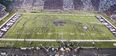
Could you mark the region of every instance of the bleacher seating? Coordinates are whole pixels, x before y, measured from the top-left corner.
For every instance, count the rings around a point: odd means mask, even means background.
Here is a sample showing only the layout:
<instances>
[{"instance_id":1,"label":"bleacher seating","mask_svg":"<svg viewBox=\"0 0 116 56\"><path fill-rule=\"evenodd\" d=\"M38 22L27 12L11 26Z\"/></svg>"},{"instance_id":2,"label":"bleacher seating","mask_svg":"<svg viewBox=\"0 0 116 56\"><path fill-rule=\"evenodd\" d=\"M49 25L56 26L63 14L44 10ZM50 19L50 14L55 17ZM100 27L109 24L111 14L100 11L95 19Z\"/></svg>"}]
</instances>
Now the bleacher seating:
<instances>
[{"instance_id":1,"label":"bleacher seating","mask_svg":"<svg viewBox=\"0 0 116 56\"><path fill-rule=\"evenodd\" d=\"M0 5L0 10L1 12L4 8L4 7L1 3Z\"/></svg>"},{"instance_id":2,"label":"bleacher seating","mask_svg":"<svg viewBox=\"0 0 116 56\"><path fill-rule=\"evenodd\" d=\"M116 0L13 0L13 3L12 3L10 8L12 8L16 9L17 7L17 10L20 9L18 10L22 9L23 11L23 8L25 12L25 10L28 11L29 10L30 11L34 9L34 10L41 9L39 10L48 9L53 10L51 9L58 10L56 9L65 10L71 10L69 9L73 10L71 9L77 10L92 11L100 12L104 12L108 14L110 14L114 13L114 10L116 10L116 6L115 3L116 5Z\"/></svg>"},{"instance_id":3,"label":"bleacher seating","mask_svg":"<svg viewBox=\"0 0 116 56\"><path fill-rule=\"evenodd\" d=\"M74 9L79 10L81 10L83 7L83 2L80 0L75 0L73 1L74 5Z\"/></svg>"},{"instance_id":4,"label":"bleacher seating","mask_svg":"<svg viewBox=\"0 0 116 56\"><path fill-rule=\"evenodd\" d=\"M93 8L94 8L94 10L98 11L99 9L100 0L91 0Z\"/></svg>"},{"instance_id":5,"label":"bleacher seating","mask_svg":"<svg viewBox=\"0 0 116 56\"><path fill-rule=\"evenodd\" d=\"M63 9L63 0L46 0L44 3L44 9Z\"/></svg>"},{"instance_id":6,"label":"bleacher seating","mask_svg":"<svg viewBox=\"0 0 116 56\"><path fill-rule=\"evenodd\" d=\"M107 15L109 15L116 14L116 4L114 5L112 5L109 9L105 11Z\"/></svg>"},{"instance_id":7,"label":"bleacher seating","mask_svg":"<svg viewBox=\"0 0 116 56\"><path fill-rule=\"evenodd\" d=\"M116 21L116 13L115 15L111 15L110 17L111 19Z\"/></svg>"},{"instance_id":8,"label":"bleacher seating","mask_svg":"<svg viewBox=\"0 0 116 56\"><path fill-rule=\"evenodd\" d=\"M5 6L4 7L1 3L0 5L0 20L4 19L2 18L8 13L4 10L6 9Z\"/></svg>"}]
</instances>

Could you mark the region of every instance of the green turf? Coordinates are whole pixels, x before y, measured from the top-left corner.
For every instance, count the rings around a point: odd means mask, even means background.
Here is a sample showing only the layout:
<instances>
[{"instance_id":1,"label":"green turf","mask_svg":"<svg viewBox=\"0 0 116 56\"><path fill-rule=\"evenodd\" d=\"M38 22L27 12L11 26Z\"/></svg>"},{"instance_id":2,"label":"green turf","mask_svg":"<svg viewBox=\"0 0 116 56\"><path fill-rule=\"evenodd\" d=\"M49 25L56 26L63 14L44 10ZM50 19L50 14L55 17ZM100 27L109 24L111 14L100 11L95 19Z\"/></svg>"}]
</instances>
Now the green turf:
<instances>
[{"instance_id":1,"label":"green turf","mask_svg":"<svg viewBox=\"0 0 116 56\"><path fill-rule=\"evenodd\" d=\"M41 46L48 47L58 47L64 44L61 42L30 42L22 41L24 42L12 41L0 41L0 47L14 47L18 48L23 47L43 47ZM116 46L112 45L115 43L116 43L116 42L95 42L94 46L92 43L93 42L85 42L87 43L83 42L67 42L74 45L72 45L68 46L72 48L81 47L89 47L87 48L91 47L102 48L116 48Z\"/></svg>"},{"instance_id":2,"label":"green turf","mask_svg":"<svg viewBox=\"0 0 116 56\"><path fill-rule=\"evenodd\" d=\"M95 16L85 16L77 14L77 15L72 14L68 15L67 13L67 15L63 14L47 14L41 13L43 14L39 13L24 13L18 22L3 36L6 38L17 38L21 39L19 38L26 39L77 39L88 40L86 39L95 40L93 39L98 40L109 40L116 39L108 29L97 20ZM60 26L55 25L54 22L59 22L57 21L62 22L64 23L61 24L57 24ZM86 32L83 28L83 27L85 24L88 28Z\"/></svg>"},{"instance_id":3,"label":"green turf","mask_svg":"<svg viewBox=\"0 0 116 56\"><path fill-rule=\"evenodd\" d=\"M1 25L7 21L14 13L12 12L13 13L9 13L9 15L4 18L4 19L0 21L0 25Z\"/></svg>"}]
</instances>

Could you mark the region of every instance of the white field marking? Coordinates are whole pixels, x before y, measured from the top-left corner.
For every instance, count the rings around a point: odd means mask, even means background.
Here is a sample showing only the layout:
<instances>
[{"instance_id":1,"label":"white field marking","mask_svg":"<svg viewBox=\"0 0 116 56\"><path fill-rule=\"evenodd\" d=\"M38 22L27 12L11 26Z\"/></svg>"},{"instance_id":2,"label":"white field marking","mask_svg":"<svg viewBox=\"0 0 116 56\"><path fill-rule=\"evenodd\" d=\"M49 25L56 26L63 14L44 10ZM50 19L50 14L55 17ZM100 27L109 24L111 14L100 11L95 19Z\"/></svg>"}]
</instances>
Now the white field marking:
<instances>
[{"instance_id":1,"label":"white field marking","mask_svg":"<svg viewBox=\"0 0 116 56\"><path fill-rule=\"evenodd\" d=\"M102 23L92 22L89 23L95 24L104 25Z\"/></svg>"},{"instance_id":2,"label":"white field marking","mask_svg":"<svg viewBox=\"0 0 116 56\"><path fill-rule=\"evenodd\" d=\"M50 13L52 14L48 13L20 13L23 14L29 14L42 15L55 15L53 16L60 15L65 15L78 16L96 16L93 14L94 15L82 14L58 14L52 13L54 14Z\"/></svg>"},{"instance_id":3,"label":"white field marking","mask_svg":"<svg viewBox=\"0 0 116 56\"><path fill-rule=\"evenodd\" d=\"M50 42L63 41L78 42L116 42L116 40L72 40L74 39L70 40L58 39L10 39L6 38L5 40L5 38L1 38L0 41L22 41L20 42L24 41L31 42L29 41L40 42L46 42L46 41Z\"/></svg>"},{"instance_id":4,"label":"white field marking","mask_svg":"<svg viewBox=\"0 0 116 56\"><path fill-rule=\"evenodd\" d=\"M85 35L85 33L81 33L81 35Z\"/></svg>"},{"instance_id":5,"label":"white field marking","mask_svg":"<svg viewBox=\"0 0 116 56\"><path fill-rule=\"evenodd\" d=\"M49 32L48 35L49 35L53 34Z\"/></svg>"},{"instance_id":6,"label":"white field marking","mask_svg":"<svg viewBox=\"0 0 116 56\"><path fill-rule=\"evenodd\" d=\"M32 34L29 32L27 33L22 33L25 34Z\"/></svg>"},{"instance_id":7,"label":"white field marking","mask_svg":"<svg viewBox=\"0 0 116 56\"><path fill-rule=\"evenodd\" d=\"M99 15L103 18L110 24L116 29L116 27L105 18L101 15Z\"/></svg>"},{"instance_id":8,"label":"white field marking","mask_svg":"<svg viewBox=\"0 0 116 56\"><path fill-rule=\"evenodd\" d=\"M106 34L105 33L101 34L105 36Z\"/></svg>"},{"instance_id":9,"label":"white field marking","mask_svg":"<svg viewBox=\"0 0 116 56\"><path fill-rule=\"evenodd\" d=\"M63 35L65 33L61 32L60 31L59 35Z\"/></svg>"},{"instance_id":10,"label":"white field marking","mask_svg":"<svg viewBox=\"0 0 116 56\"><path fill-rule=\"evenodd\" d=\"M76 33L70 33L70 35L74 35Z\"/></svg>"},{"instance_id":11,"label":"white field marking","mask_svg":"<svg viewBox=\"0 0 116 56\"><path fill-rule=\"evenodd\" d=\"M13 19L11 18L17 14L15 12L7 21L0 26L0 28L4 26L2 25L4 25L11 19Z\"/></svg>"},{"instance_id":12,"label":"white field marking","mask_svg":"<svg viewBox=\"0 0 116 56\"><path fill-rule=\"evenodd\" d=\"M95 33L91 33L92 37L93 36L97 35Z\"/></svg>"},{"instance_id":13,"label":"white field marking","mask_svg":"<svg viewBox=\"0 0 116 56\"><path fill-rule=\"evenodd\" d=\"M41 33L37 32L39 33L36 34L43 34Z\"/></svg>"}]
</instances>

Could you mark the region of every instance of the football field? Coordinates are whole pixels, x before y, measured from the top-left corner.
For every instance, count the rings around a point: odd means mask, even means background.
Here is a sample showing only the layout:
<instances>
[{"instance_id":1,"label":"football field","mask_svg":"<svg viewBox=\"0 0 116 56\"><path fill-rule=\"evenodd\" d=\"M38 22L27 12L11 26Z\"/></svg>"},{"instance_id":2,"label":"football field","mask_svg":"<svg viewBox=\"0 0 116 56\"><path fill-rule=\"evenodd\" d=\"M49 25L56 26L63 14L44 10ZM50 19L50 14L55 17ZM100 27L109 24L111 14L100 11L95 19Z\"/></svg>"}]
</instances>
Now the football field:
<instances>
[{"instance_id":1,"label":"football field","mask_svg":"<svg viewBox=\"0 0 116 56\"><path fill-rule=\"evenodd\" d=\"M116 37L114 37L112 33L100 22L99 22L95 16L96 15L87 15L71 14L53 14L53 13L51 14L47 13L49 14L39 13L22 13L19 21L17 21L17 23L11 27L11 29L2 37L6 38L21 39L68 39L66 40L70 39L85 40L109 40L116 39Z\"/></svg>"}]
</instances>

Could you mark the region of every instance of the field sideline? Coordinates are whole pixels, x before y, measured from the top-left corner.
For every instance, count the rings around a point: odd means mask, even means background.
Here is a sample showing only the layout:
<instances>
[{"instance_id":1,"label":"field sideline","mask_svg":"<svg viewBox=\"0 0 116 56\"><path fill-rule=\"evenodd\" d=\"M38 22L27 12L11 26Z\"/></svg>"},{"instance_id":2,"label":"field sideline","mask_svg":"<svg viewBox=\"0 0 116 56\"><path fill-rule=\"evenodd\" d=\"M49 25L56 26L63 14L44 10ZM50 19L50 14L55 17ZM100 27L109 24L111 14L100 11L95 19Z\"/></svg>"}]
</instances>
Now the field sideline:
<instances>
[{"instance_id":1,"label":"field sideline","mask_svg":"<svg viewBox=\"0 0 116 56\"><path fill-rule=\"evenodd\" d=\"M103 42L116 42L116 40L69 40L57 39L11 39L5 38L7 39L2 38L1 40L0 38L0 41L14 41L25 42L23 41L30 42L100 42L98 43Z\"/></svg>"},{"instance_id":2,"label":"field sideline","mask_svg":"<svg viewBox=\"0 0 116 56\"><path fill-rule=\"evenodd\" d=\"M90 14L92 15L88 14L55 14L51 13L53 14L45 13L22 13L22 15L19 21L4 35L4 38L8 38L25 39L70 39L87 40L109 40L116 39L108 29L96 19L95 14ZM86 31L82 28L87 27L88 29Z\"/></svg>"}]
</instances>

